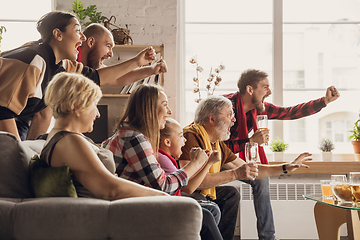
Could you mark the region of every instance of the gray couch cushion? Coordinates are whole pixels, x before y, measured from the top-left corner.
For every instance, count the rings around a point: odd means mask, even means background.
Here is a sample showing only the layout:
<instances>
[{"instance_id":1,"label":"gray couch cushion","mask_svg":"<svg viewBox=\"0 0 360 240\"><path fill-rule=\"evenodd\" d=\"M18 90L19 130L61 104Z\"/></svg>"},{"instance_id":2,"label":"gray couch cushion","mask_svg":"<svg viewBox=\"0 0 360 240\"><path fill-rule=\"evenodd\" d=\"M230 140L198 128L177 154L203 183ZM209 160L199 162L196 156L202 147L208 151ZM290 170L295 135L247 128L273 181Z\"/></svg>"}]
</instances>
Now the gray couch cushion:
<instances>
[{"instance_id":1,"label":"gray couch cushion","mask_svg":"<svg viewBox=\"0 0 360 240\"><path fill-rule=\"evenodd\" d=\"M186 197L171 196L171 197L158 196L152 197L130 198L112 201L84 198L43 198L21 199L0 199L0 240L7 240L15 239L20 240L96 240L130 240L169 240L201 240L199 235L202 221L202 213L200 205L193 199Z\"/></svg>"},{"instance_id":2,"label":"gray couch cushion","mask_svg":"<svg viewBox=\"0 0 360 240\"><path fill-rule=\"evenodd\" d=\"M3 201L0 197L0 239L12 239L13 233L14 222L13 209L16 203L15 201Z\"/></svg>"},{"instance_id":3,"label":"gray couch cushion","mask_svg":"<svg viewBox=\"0 0 360 240\"><path fill-rule=\"evenodd\" d=\"M4 132L0 132L0 150L1 154L0 159L0 197L21 198L28 198L32 196L30 189L28 168L30 159L36 153L29 148L25 146L12 134Z\"/></svg>"},{"instance_id":4,"label":"gray couch cushion","mask_svg":"<svg viewBox=\"0 0 360 240\"><path fill-rule=\"evenodd\" d=\"M173 196L171 197L150 197L130 198L112 202L110 209L109 225L110 239L128 239L165 240L181 240L198 239L198 233L201 228L202 216L201 206L194 199L187 197ZM118 225L118 222L137 223L139 224L122 224ZM141 204L145 200L148 204ZM161 204L158 204L160 199Z\"/></svg>"}]
</instances>

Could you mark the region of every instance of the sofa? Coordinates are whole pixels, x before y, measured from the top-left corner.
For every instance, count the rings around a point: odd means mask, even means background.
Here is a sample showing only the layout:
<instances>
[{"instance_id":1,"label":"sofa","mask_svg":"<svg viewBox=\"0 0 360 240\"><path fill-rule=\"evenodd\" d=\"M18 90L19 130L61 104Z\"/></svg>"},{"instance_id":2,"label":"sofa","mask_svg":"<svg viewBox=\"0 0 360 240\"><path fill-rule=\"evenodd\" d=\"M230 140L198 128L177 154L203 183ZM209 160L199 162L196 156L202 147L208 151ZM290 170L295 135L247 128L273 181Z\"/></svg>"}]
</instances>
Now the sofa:
<instances>
[{"instance_id":1,"label":"sofa","mask_svg":"<svg viewBox=\"0 0 360 240\"><path fill-rule=\"evenodd\" d=\"M202 210L195 200L186 197L168 196L131 198L112 201L98 199L61 197L57 198L34 198L31 192L29 180L28 165L32 156L40 151L45 141L41 140L19 142L14 135L4 132L0 132L0 218L0 240L10 239L25 240L74 239L80 240L93 239L132 239L145 240L177 239L198 240L202 222Z\"/></svg>"}]
</instances>

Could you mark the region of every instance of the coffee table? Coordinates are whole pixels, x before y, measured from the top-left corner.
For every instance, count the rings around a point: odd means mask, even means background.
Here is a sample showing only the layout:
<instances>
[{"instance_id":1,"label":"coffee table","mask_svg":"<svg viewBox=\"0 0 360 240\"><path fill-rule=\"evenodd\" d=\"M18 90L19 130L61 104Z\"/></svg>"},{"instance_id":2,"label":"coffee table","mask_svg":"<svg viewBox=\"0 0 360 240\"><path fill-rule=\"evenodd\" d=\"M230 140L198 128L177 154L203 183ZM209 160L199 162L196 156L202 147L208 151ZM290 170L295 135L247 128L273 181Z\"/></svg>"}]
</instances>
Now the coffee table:
<instances>
[{"instance_id":1,"label":"coffee table","mask_svg":"<svg viewBox=\"0 0 360 240\"><path fill-rule=\"evenodd\" d=\"M331 199L323 199L321 195L311 194L302 195L304 198L310 200L317 202L314 207L314 213L318 234L320 240L340 240L340 226L345 223L347 223L348 239L351 240L360 240L360 205L356 206L350 203L343 203L335 202Z\"/></svg>"}]
</instances>

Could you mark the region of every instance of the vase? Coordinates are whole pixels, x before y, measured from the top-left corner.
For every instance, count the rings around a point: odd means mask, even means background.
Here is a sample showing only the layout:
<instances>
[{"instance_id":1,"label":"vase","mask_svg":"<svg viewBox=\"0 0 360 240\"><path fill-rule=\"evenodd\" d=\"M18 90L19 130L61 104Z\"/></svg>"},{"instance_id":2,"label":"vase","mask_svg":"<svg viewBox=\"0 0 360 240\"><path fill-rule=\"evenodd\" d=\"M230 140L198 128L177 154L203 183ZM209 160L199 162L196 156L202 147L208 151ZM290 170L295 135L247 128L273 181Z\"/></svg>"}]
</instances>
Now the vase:
<instances>
[{"instance_id":1,"label":"vase","mask_svg":"<svg viewBox=\"0 0 360 240\"><path fill-rule=\"evenodd\" d=\"M360 141L358 140L352 140L351 143L352 143L355 155L355 161L360 161Z\"/></svg>"},{"instance_id":2,"label":"vase","mask_svg":"<svg viewBox=\"0 0 360 240\"><path fill-rule=\"evenodd\" d=\"M332 161L332 152L322 152L322 160L324 161L328 161L326 162Z\"/></svg>"},{"instance_id":3,"label":"vase","mask_svg":"<svg viewBox=\"0 0 360 240\"><path fill-rule=\"evenodd\" d=\"M284 152L274 152L274 161L277 162L283 162L284 160Z\"/></svg>"}]
</instances>

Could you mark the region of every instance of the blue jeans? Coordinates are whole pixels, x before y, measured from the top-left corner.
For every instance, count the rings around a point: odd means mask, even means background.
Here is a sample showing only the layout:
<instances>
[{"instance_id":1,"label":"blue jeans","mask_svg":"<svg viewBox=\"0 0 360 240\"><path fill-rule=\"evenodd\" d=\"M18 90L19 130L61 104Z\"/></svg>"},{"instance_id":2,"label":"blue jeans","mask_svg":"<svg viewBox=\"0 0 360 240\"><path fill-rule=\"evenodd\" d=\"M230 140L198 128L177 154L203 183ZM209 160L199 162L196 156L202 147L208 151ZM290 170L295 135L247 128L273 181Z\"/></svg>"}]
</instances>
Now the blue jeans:
<instances>
[{"instance_id":1,"label":"blue jeans","mask_svg":"<svg viewBox=\"0 0 360 240\"><path fill-rule=\"evenodd\" d=\"M217 226L219 224L221 217L221 212L217 204L211 201L197 200L201 207L206 209L212 213L214 220Z\"/></svg>"},{"instance_id":2,"label":"blue jeans","mask_svg":"<svg viewBox=\"0 0 360 240\"><path fill-rule=\"evenodd\" d=\"M247 180L243 180L241 181L251 185L252 189L255 212L257 219L257 226L258 236L259 240L275 240L275 231L273 215L270 199L269 178L264 178L262 179L257 179L253 181Z\"/></svg>"}]
</instances>

